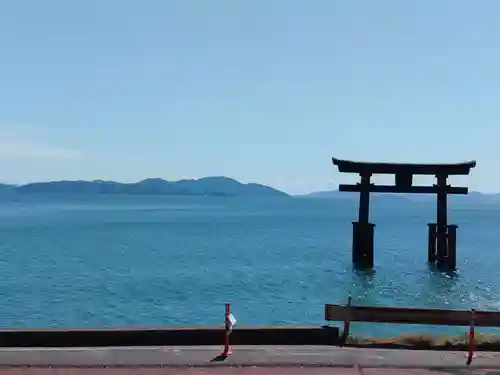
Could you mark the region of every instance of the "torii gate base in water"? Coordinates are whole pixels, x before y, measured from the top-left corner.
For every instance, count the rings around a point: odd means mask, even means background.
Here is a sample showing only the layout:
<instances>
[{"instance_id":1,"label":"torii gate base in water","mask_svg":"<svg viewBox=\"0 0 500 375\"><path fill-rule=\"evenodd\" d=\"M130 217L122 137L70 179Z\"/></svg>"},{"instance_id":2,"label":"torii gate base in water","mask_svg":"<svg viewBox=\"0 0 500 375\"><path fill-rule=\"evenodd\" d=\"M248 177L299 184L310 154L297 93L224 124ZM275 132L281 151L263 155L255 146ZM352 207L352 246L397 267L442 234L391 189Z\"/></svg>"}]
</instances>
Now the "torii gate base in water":
<instances>
[{"instance_id":1,"label":"torii gate base in water","mask_svg":"<svg viewBox=\"0 0 500 375\"><path fill-rule=\"evenodd\" d=\"M358 221L353 223L352 262L358 268L373 268L374 262L374 230L375 224L369 222L369 211L370 193L428 193L437 195L437 218L436 223L428 223L428 261L436 265L441 270L456 270L456 233L457 225L447 224L447 194L468 194L468 187L453 187L447 184L447 177L454 175L469 175L471 169L477 165L475 161L453 164L425 164L357 162L332 158L333 163L341 173L356 173L360 175L361 182L353 185L345 184L339 185L339 191L360 193ZM434 175L437 180L437 184L430 186L413 186L413 175ZM395 176L395 185L376 185L370 182L373 174L390 174Z\"/></svg>"}]
</instances>

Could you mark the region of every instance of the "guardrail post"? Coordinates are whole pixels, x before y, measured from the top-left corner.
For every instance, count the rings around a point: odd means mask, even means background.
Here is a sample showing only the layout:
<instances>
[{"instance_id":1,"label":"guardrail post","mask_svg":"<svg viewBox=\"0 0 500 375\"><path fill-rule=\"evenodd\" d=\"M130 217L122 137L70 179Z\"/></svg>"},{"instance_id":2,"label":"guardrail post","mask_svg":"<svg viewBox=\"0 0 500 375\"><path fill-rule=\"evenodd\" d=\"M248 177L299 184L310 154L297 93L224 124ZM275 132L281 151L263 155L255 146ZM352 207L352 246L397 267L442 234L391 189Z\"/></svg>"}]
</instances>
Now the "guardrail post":
<instances>
[{"instance_id":1,"label":"guardrail post","mask_svg":"<svg viewBox=\"0 0 500 375\"><path fill-rule=\"evenodd\" d=\"M476 312L473 308L471 311L471 317L470 328L468 338L468 356L466 364L469 366L472 362L473 357L474 359L475 335L475 324Z\"/></svg>"},{"instance_id":2,"label":"guardrail post","mask_svg":"<svg viewBox=\"0 0 500 375\"><path fill-rule=\"evenodd\" d=\"M232 354L232 351L230 347L230 336L232 329L232 327L230 305L231 304L227 303L225 304L224 327L225 325L224 335L224 347L223 351L221 355L222 357L226 357Z\"/></svg>"},{"instance_id":3,"label":"guardrail post","mask_svg":"<svg viewBox=\"0 0 500 375\"><path fill-rule=\"evenodd\" d=\"M351 303L352 298L350 297L349 296L348 301L348 302L346 306L347 310L347 317L345 321L344 322L344 327L341 339L340 344L341 347L345 345L349 336L350 330L350 314L349 314Z\"/></svg>"}]
</instances>

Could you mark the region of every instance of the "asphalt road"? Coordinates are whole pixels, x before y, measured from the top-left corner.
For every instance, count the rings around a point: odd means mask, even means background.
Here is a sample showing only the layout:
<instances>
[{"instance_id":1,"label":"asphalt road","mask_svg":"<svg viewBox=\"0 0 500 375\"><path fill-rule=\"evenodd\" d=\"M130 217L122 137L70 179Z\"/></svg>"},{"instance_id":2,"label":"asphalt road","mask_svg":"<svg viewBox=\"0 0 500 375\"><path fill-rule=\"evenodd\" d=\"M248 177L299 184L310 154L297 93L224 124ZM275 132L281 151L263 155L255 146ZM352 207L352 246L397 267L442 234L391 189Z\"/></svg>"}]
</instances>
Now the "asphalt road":
<instances>
[{"instance_id":1,"label":"asphalt road","mask_svg":"<svg viewBox=\"0 0 500 375\"><path fill-rule=\"evenodd\" d=\"M233 354L224 360L214 360L221 351L221 347L119 347L97 348L8 348L0 349L0 366L87 367L131 367L157 367L161 366L174 367L225 367L229 366L252 367L295 367L302 366L311 367L376 368L387 368L469 369L466 365L466 354L461 352L393 350L381 349L364 349L329 347L293 346L272 347L266 346L240 346L233 348ZM482 352L477 354L470 368L497 368L500 375L500 353L490 352ZM227 371L220 368L217 371Z\"/></svg>"},{"instance_id":2,"label":"asphalt road","mask_svg":"<svg viewBox=\"0 0 500 375\"><path fill-rule=\"evenodd\" d=\"M319 367L313 368L289 367L251 367L235 368L227 367L223 368L217 367L209 368L112 368L107 369L85 368L20 368L0 369L0 375L115 375L226 375L336 375L449 375L498 375L500 372L493 370L461 370L457 369L441 370L396 369L364 369L342 368Z\"/></svg>"}]
</instances>

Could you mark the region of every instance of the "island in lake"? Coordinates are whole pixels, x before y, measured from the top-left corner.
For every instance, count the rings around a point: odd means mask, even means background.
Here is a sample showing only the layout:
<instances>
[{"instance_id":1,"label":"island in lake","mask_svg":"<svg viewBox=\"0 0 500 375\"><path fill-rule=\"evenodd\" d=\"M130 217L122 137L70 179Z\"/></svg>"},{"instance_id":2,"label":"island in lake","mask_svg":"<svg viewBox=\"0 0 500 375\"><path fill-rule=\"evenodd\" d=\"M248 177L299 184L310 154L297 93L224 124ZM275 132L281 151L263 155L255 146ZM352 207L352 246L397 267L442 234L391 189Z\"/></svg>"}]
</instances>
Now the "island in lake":
<instances>
[{"instance_id":1,"label":"island in lake","mask_svg":"<svg viewBox=\"0 0 500 375\"><path fill-rule=\"evenodd\" d=\"M136 183L123 183L112 181L104 181L100 180L90 181L57 181L32 183L20 186L16 185L0 184L0 192L58 194L122 194L145 195L176 195L199 196L225 196L230 197L234 196L261 197L288 197L289 195L281 191L265 185L254 183L243 183L227 177L207 177L198 179L187 179L176 181L168 181L158 178L147 179Z\"/></svg>"}]
</instances>

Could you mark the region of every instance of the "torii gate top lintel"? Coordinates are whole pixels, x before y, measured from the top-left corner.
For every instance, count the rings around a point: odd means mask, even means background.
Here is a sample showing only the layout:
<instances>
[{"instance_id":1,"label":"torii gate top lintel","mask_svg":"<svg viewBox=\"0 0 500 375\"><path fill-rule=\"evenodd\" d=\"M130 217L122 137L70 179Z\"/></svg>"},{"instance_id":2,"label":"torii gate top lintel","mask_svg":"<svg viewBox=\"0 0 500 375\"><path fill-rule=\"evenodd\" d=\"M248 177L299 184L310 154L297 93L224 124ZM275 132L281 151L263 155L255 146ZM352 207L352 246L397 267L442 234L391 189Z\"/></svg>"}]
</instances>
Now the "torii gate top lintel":
<instances>
[{"instance_id":1,"label":"torii gate top lintel","mask_svg":"<svg viewBox=\"0 0 500 375\"><path fill-rule=\"evenodd\" d=\"M470 174L470 170L476 166L476 160L459 163L443 164L429 164L407 163L370 162L363 162L332 158L333 164L336 165L341 173L352 173L387 174L397 174L401 173L415 175L466 175Z\"/></svg>"}]
</instances>

